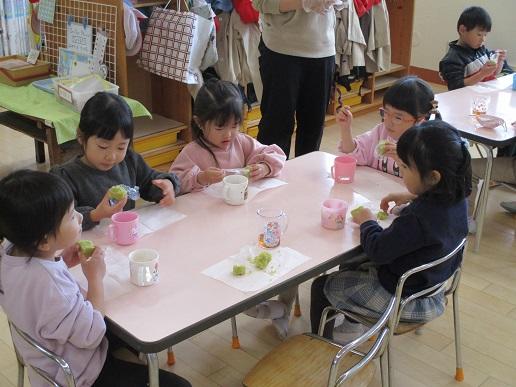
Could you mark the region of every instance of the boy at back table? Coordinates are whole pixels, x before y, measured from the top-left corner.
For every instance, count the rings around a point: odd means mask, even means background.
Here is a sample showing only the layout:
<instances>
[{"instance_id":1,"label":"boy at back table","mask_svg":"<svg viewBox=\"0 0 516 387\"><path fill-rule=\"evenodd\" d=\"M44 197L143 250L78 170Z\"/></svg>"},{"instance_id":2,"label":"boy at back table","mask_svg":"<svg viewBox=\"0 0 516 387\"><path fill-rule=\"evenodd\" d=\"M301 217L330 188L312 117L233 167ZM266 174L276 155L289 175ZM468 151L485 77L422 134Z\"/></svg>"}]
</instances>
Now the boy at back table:
<instances>
[{"instance_id":1,"label":"boy at back table","mask_svg":"<svg viewBox=\"0 0 516 387\"><path fill-rule=\"evenodd\" d=\"M484 46L487 35L491 30L492 21L486 10L481 7L472 6L465 9L461 14L457 23L457 31L460 38L449 43L449 50L439 64L439 71L442 78L447 84L449 90L452 90L467 86L473 85L479 82L494 79L499 73L513 73L512 69L506 64L506 50L501 50L491 51Z\"/></svg>"}]
</instances>

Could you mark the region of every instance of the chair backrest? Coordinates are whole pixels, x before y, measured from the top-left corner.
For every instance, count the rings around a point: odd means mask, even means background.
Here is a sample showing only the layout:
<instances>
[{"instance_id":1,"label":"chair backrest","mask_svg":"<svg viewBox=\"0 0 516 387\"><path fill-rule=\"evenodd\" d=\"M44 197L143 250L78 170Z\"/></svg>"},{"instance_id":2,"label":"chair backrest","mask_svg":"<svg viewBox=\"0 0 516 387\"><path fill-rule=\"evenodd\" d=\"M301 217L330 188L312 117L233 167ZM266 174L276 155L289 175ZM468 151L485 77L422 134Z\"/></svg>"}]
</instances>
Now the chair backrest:
<instances>
[{"instance_id":1,"label":"chair backrest","mask_svg":"<svg viewBox=\"0 0 516 387\"><path fill-rule=\"evenodd\" d=\"M395 309L395 299L392 298L380 319L361 336L343 346L335 356L331 365L328 380L328 387L338 386L350 379L370 362L383 352L391 336L388 324L392 316ZM339 364L344 357L350 353L353 353L362 356L361 360L340 375L338 374ZM328 320L328 313L333 312L337 312L346 315L346 312L332 306L328 306L323 311L318 333L323 340L328 340L322 337L324 326ZM364 353L356 349L364 343L374 338L374 344Z\"/></svg>"},{"instance_id":2,"label":"chair backrest","mask_svg":"<svg viewBox=\"0 0 516 387\"><path fill-rule=\"evenodd\" d=\"M461 272L461 263L457 268L450 276L441 282L422 290L404 298L402 296L404 286L409 277L415 274L435 267L445 262L454 258L459 252L463 250L467 239L465 237L452 251L443 257L429 263L421 265L407 271L399 278L394 297L394 312L391 316L388 324L391 334L393 334L400 320L404 307L410 302L418 298L425 297L429 297L437 294L443 290L446 294L453 293L459 284Z\"/></svg>"},{"instance_id":3,"label":"chair backrest","mask_svg":"<svg viewBox=\"0 0 516 387\"><path fill-rule=\"evenodd\" d=\"M13 331L27 344L40 354L56 363L63 373L66 381L66 387L75 387L75 380L68 364L63 358L43 347L39 344L27 334L14 325L10 320L9 322L12 338L13 336ZM48 373L41 369L30 364L25 364L14 344L17 359L20 365L29 367L31 369L40 377L52 386L61 387Z\"/></svg>"}]
</instances>

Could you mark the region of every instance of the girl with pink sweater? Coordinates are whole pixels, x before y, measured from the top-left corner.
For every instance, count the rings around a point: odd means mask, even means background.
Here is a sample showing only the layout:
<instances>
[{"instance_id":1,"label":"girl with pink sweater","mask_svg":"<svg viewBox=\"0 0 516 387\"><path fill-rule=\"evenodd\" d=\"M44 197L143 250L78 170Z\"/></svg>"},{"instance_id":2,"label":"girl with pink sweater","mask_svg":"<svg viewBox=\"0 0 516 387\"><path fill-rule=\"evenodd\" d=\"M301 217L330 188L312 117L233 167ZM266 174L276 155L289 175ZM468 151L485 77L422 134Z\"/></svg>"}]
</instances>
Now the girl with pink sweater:
<instances>
[{"instance_id":1,"label":"girl with pink sweater","mask_svg":"<svg viewBox=\"0 0 516 387\"><path fill-rule=\"evenodd\" d=\"M170 168L170 172L175 174L180 178L181 194L200 190L209 185L220 182L227 173L235 173L229 170L247 167L251 181L279 175L285 163L286 155L278 145L263 145L248 135L238 132L242 122L243 104L240 92L236 86L230 82L217 80L210 80L203 85L196 97L193 110L193 119L191 124L194 141L185 146ZM280 294L278 300L268 300L248 309L244 312L253 317L270 319L280 338L285 338L288 333L288 325L291 308L298 288L294 287Z\"/></svg>"},{"instance_id":2,"label":"girl with pink sweater","mask_svg":"<svg viewBox=\"0 0 516 387\"><path fill-rule=\"evenodd\" d=\"M351 111L346 107L338 112L336 117L341 133L341 140L339 144L339 150L356 158L358 165L365 165L393 175L400 176L398 157L396 150L396 144L401 135L411 127L430 119L432 113L437 119L441 118L437 108L437 102L434 98L434 94L430 86L423 80L415 76L407 76L400 79L389 88L383 97L383 107L379 109L382 121L371 130L353 138L351 132L351 126L353 118Z\"/></svg>"},{"instance_id":3,"label":"girl with pink sweater","mask_svg":"<svg viewBox=\"0 0 516 387\"><path fill-rule=\"evenodd\" d=\"M197 95L194 105L192 127L193 141L186 145L171 166L170 171L176 174L180 178L181 184L180 193L186 193L199 190L209 185L222 181L227 169L248 168L250 180L257 180L267 177L277 176L281 171L286 159L284 152L276 145L263 145L251 137L238 131L242 122L243 102L238 87L229 82L216 80L210 80L204 84Z\"/></svg>"}]
</instances>

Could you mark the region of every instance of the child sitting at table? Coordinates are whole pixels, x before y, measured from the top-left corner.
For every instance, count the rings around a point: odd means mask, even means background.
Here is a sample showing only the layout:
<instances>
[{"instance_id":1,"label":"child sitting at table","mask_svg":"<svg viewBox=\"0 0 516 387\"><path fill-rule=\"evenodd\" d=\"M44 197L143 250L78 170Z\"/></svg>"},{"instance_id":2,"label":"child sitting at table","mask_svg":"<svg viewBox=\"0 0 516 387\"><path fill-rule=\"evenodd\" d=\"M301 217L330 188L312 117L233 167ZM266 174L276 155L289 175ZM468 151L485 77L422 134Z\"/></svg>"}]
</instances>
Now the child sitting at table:
<instances>
[{"instance_id":1,"label":"child sitting at table","mask_svg":"<svg viewBox=\"0 0 516 387\"><path fill-rule=\"evenodd\" d=\"M384 229L379 225L374 214L367 208L359 209L353 215L353 221L360 225L360 236L361 244L367 256L367 260L341 267L340 271L319 277L313 282L311 292L311 316L312 332L317 333L323 309L330 305L368 317L377 318L384 312L395 291L400 276L408 270L440 258L454 249L467 234L467 208L466 199L471 189L471 173L470 156L466 145L451 125L439 120L432 120L411 128L400 137L397 146L403 180L408 192L390 194L381 200L380 207L387 212L392 201L397 205L409 203L393 221L391 225ZM427 322L442 314L445 307L445 298L443 292L431 297L416 299L407 304L402 313L402 320L410 322ZM462 261L462 253L446 263L418 275L405 284L403 296L407 296L440 282L450 276ZM328 323L324 332L325 336L343 342L354 339L364 332L364 326L346 320L333 331L333 322Z\"/></svg>"},{"instance_id":2,"label":"child sitting at table","mask_svg":"<svg viewBox=\"0 0 516 387\"><path fill-rule=\"evenodd\" d=\"M473 85L479 82L493 79L502 72L507 74L513 72L506 62L506 50L489 51L484 45L487 35L491 30L491 19L487 11L481 7L476 6L472 6L465 9L461 14L457 23L457 31L460 38L449 43L449 49L447 53L439 63L439 71L440 75L447 84L449 90L453 90L467 86Z\"/></svg>"},{"instance_id":3,"label":"child sitting at table","mask_svg":"<svg viewBox=\"0 0 516 387\"><path fill-rule=\"evenodd\" d=\"M192 129L193 141L185 146L170 168L170 172L179 176L181 183L181 194L199 190L209 185L222 181L225 174L225 169L249 168L249 176L251 180L257 180L267 177L273 177L279 175L286 159L284 152L276 145L263 145L253 138L240 132L243 116L243 102L238 87L229 82L213 79L206 82L200 90L195 100L191 125Z\"/></svg>"},{"instance_id":4,"label":"child sitting at table","mask_svg":"<svg viewBox=\"0 0 516 387\"><path fill-rule=\"evenodd\" d=\"M197 94L193 109L193 117L191 125L194 140L185 146L170 168L170 172L178 175L181 182L181 194L199 190L211 184L221 182L226 173L225 169L248 168L250 180L256 180L279 175L287 158L281 148L276 145L263 145L253 138L238 131L242 123L244 106L240 92L236 86L230 82L212 79L206 82ZM274 300L265 301L246 311L249 316L271 320L281 338L285 338L288 333L288 321L291 309L296 293L296 287L281 294L278 301Z\"/></svg>"},{"instance_id":5,"label":"child sitting at table","mask_svg":"<svg viewBox=\"0 0 516 387\"><path fill-rule=\"evenodd\" d=\"M111 206L108 190L113 186L122 184L130 187L138 186L141 197L146 200L156 202L164 206L172 205L175 201L175 196L179 191L179 179L172 173L161 173L150 168L141 155L128 148L133 139L133 121L131 109L121 96L101 91L87 101L81 113L77 137L78 142L82 146L83 154L60 166L53 167L50 172L62 176L70 186L74 195L77 209L84 217L83 229L87 230L98 224L101 219L110 217L117 212L134 208L135 202L126 197Z\"/></svg>"},{"instance_id":6,"label":"child sitting at table","mask_svg":"<svg viewBox=\"0 0 516 387\"><path fill-rule=\"evenodd\" d=\"M69 364L77 386L113 387L141 386L148 382L148 370L145 366L115 359L111 353L118 346L106 338L106 325L103 318L104 300L103 278L106 271L103 249L96 247L89 259L80 252L77 242L81 235L82 215L74 210L74 198L71 190L65 181L58 176L38 171L21 170L10 174L0 181L0 241L6 238L0 248L0 305L11 322L45 348L57 354ZM40 368L61 385L65 385L64 375L56 364L28 346L12 331L13 342L24 363ZM80 264L88 283L88 288L84 295L67 268ZM160 380L164 386L191 386L187 381L176 375L161 370ZM29 376L32 387L48 386L30 370ZM123 343L119 338L117 344Z\"/></svg>"},{"instance_id":7,"label":"child sitting at table","mask_svg":"<svg viewBox=\"0 0 516 387\"><path fill-rule=\"evenodd\" d=\"M440 120L440 115L437 109L437 102L434 98L434 94L430 86L423 80L415 76L406 76L395 82L386 92L383 99L383 107L379 109L382 121L371 130L353 138L351 132L353 116L347 105L338 112L336 117L341 133L341 140L339 144L339 151L353 156L357 161L357 165L365 165L393 175L400 176L398 160L396 149L396 143L402 134L411 127L427 120L433 115Z\"/></svg>"}]
</instances>

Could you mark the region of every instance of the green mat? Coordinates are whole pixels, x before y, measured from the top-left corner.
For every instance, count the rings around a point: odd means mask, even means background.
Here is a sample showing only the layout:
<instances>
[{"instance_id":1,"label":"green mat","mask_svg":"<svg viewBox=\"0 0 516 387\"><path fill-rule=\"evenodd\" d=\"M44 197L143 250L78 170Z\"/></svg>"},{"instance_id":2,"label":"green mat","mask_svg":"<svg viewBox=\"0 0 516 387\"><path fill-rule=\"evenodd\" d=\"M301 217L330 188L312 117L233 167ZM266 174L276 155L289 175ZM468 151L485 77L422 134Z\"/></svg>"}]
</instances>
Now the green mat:
<instances>
[{"instance_id":1,"label":"green mat","mask_svg":"<svg viewBox=\"0 0 516 387\"><path fill-rule=\"evenodd\" d=\"M0 106L8 110L40 119L45 120L47 125L51 125L55 128L57 140L59 144L75 139L76 135L76 131L80 119L80 115L69 107L57 101L54 95L38 89L31 85L16 87L9 86L0 83ZM152 116L144 105L137 101L129 98L124 98L131 108L134 117L147 116Z\"/></svg>"}]
</instances>

